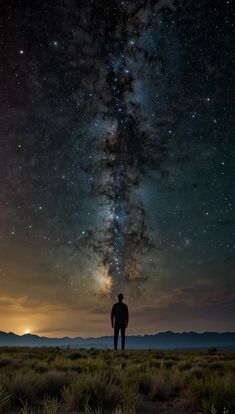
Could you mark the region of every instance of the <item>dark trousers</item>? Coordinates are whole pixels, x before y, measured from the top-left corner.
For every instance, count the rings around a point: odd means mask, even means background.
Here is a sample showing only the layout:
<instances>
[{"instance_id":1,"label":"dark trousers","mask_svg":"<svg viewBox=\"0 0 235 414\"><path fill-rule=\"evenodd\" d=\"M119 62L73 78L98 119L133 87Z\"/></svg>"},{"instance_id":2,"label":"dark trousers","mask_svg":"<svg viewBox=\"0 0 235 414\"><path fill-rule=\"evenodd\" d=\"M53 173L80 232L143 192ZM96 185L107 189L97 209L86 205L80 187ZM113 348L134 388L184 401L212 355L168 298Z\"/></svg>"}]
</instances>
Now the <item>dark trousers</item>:
<instances>
[{"instance_id":1,"label":"dark trousers","mask_svg":"<svg viewBox=\"0 0 235 414\"><path fill-rule=\"evenodd\" d=\"M118 325L114 327L114 348L117 349L118 339L119 334L119 330L121 330L121 333L122 343L121 343L123 351L125 348L125 326L123 325Z\"/></svg>"}]
</instances>

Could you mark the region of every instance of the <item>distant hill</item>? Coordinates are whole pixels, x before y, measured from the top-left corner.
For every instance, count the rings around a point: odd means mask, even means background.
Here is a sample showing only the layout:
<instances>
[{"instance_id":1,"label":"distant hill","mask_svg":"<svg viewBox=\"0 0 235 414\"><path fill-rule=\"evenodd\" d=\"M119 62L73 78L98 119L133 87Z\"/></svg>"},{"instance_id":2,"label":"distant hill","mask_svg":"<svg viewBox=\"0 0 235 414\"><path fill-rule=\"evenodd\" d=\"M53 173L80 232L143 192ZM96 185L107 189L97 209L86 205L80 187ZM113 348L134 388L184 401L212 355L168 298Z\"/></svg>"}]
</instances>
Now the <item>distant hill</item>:
<instances>
[{"instance_id":1,"label":"distant hill","mask_svg":"<svg viewBox=\"0 0 235 414\"><path fill-rule=\"evenodd\" d=\"M134 336L127 336L127 348L132 349L160 349L164 350L177 349L203 349L211 347L216 347L220 349L235 349L235 332L225 332L225 333L209 332L202 333L190 332L176 333L169 331L152 335ZM78 337L72 338L67 337L59 338L51 338L30 334L26 334L22 336L17 335L11 332L7 333L0 331L0 346L15 346L44 347L83 348L113 348L113 336L106 336L95 338L91 337L85 338Z\"/></svg>"}]
</instances>

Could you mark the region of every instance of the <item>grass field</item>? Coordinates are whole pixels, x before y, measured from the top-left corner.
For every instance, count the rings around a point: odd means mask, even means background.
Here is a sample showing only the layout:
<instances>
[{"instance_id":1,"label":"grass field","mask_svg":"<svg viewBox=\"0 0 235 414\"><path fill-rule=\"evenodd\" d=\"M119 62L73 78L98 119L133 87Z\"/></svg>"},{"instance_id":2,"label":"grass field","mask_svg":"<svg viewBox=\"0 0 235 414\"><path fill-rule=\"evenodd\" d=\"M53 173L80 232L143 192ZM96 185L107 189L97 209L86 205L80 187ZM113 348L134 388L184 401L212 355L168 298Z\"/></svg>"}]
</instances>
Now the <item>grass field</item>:
<instances>
[{"instance_id":1,"label":"grass field","mask_svg":"<svg viewBox=\"0 0 235 414\"><path fill-rule=\"evenodd\" d=\"M235 352L222 353L211 350L202 352L177 352L135 351L116 352L109 350L66 350L51 348L0 348L0 413L17 413L26 414L37 413L54 414L58 413L113 414L194 414L198 413L209 414L235 414Z\"/></svg>"}]
</instances>

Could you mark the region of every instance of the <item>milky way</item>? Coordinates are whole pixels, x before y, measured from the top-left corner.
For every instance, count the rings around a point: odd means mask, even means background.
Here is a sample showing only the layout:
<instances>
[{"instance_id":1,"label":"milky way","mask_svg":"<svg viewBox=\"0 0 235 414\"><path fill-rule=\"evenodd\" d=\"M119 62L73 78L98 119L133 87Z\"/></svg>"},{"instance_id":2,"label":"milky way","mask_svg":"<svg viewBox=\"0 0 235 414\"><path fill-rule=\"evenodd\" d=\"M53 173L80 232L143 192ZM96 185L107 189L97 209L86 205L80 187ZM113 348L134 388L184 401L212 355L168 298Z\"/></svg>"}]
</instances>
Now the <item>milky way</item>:
<instances>
[{"instance_id":1,"label":"milky way","mask_svg":"<svg viewBox=\"0 0 235 414\"><path fill-rule=\"evenodd\" d=\"M136 328L132 327L133 332L147 331L154 332L158 329L231 329L231 314L234 309L234 204L233 76L234 54L232 48L234 12L232 2L206 1L95 1L58 0L54 2L9 1L2 7L0 44L1 50L0 77L1 85L0 107L1 117L1 166L0 223L1 281L0 308L5 327L12 323L12 330L31 328L38 333L53 332L107 333L106 320L111 303L121 290L131 307ZM78 325L73 312L79 317ZM158 316L158 328L154 314Z\"/></svg>"}]
</instances>

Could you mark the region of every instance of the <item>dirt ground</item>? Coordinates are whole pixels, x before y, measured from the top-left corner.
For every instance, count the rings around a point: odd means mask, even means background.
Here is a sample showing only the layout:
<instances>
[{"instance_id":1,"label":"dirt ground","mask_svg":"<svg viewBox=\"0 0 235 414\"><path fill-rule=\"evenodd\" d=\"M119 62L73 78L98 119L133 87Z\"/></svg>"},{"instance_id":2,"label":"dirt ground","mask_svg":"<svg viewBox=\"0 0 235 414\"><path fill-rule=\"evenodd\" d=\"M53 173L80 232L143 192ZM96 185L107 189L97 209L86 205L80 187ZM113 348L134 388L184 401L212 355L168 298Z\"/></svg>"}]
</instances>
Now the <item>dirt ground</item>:
<instances>
[{"instance_id":1,"label":"dirt ground","mask_svg":"<svg viewBox=\"0 0 235 414\"><path fill-rule=\"evenodd\" d=\"M141 399L138 404L136 408L136 414L200 414L197 410L191 407L191 408L176 402L162 402L156 401L158 402L152 402L145 400ZM78 413L74 411L70 411L68 412L64 406L59 412L59 414L76 414ZM103 414L113 414L113 411L104 411ZM116 414L119 414L118 409ZM120 413L121 414L121 410Z\"/></svg>"},{"instance_id":2,"label":"dirt ground","mask_svg":"<svg viewBox=\"0 0 235 414\"><path fill-rule=\"evenodd\" d=\"M199 414L197 410L192 408L190 408L176 402L159 402L141 401L138 406L136 410L136 414Z\"/></svg>"}]
</instances>

